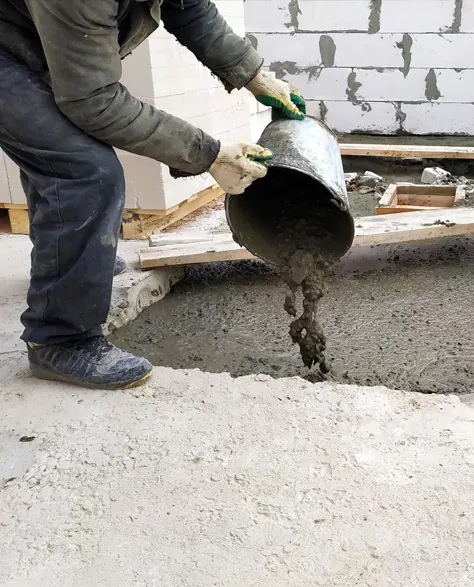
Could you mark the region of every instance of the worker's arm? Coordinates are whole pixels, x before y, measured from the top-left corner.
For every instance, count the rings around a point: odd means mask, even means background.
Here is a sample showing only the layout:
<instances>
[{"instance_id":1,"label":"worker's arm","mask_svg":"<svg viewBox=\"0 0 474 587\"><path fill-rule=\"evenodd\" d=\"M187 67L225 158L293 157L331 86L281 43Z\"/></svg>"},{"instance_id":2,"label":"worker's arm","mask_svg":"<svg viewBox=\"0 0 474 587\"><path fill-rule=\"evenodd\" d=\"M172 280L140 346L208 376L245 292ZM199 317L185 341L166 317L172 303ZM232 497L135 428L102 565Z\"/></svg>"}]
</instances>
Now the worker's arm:
<instances>
[{"instance_id":1,"label":"worker's arm","mask_svg":"<svg viewBox=\"0 0 474 587\"><path fill-rule=\"evenodd\" d=\"M228 91L245 87L263 104L277 108L290 118L300 119L304 118L305 112L304 100L295 89L285 82L277 79L261 71L263 60L249 42L233 32L215 6L210 0L163 0L162 9L162 19L167 30L176 37L178 41L193 52L200 61L219 77Z\"/></svg>"},{"instance_id":2,"label":"worker's arm","mask_svg":"<svg viewBox=\"0 0 474 587\"><path fill-rule=\"evenodd\" d=\"M248 40L235 34L210 0L164 0L161 9L161 17L166 29L177 38L179 42L193 52L195 56L221 80L229 91L235 88L240 90L254 77L262 66L263 60L253 48Z\"/></svg>"},{"instance_id":3,"label":"worker's arm","mask_svg":"<svg viewBox=\"0 0 474 587\"><path fill-rule=\"evenodd\" d=\"M58 106L67 117L87 133L110 145L163 162L171 167L193 174L198 174L208 170L218 155L220 143L202 131L178 118L158 110L132 96L119 81L122 73L118 41L117 0L25 0L39 34L47 60L53 92Z\"/></svg>"}]
</instances>

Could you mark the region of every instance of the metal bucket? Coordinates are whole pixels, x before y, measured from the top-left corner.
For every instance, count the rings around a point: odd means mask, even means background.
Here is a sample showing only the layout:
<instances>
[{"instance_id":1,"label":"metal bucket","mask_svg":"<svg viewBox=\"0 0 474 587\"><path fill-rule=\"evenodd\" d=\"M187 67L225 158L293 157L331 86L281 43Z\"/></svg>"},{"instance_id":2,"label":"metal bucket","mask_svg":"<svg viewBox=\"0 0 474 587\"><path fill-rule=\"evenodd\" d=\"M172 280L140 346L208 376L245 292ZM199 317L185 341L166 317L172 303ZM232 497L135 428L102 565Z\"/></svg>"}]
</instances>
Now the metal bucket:
<instances>
[{"instance_id":1,"label":"metal bucket","mask_svg":"<svg viewBox=\"0 0 474 587\"><path fill-rule=\"evenodd\" d=\"M267 176L254 182L242 195L226 196L225 208L228 222L236 242L264 260L281 265L289 247L318 254L332 263L343 256L351 247L354 237L354 222L349 210L347 194L340 150L335 135L322 123L310 118L300 121L279 119L269 124L262 134L259 144L273 151L274 155Z\"/></svg>"}]
</instances>

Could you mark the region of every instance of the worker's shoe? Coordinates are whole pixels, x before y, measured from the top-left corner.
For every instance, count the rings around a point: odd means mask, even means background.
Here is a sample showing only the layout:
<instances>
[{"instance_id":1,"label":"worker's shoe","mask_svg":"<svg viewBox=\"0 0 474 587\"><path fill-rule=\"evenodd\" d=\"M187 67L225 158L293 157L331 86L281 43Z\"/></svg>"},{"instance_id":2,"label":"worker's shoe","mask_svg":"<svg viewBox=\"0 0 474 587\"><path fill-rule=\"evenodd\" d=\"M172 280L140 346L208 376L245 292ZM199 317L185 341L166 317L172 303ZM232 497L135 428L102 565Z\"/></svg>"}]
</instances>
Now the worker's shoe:
<instances>
[{"instance_id":1,"label":"worker's shoe","mask_svg":"<svg viewBox=\"0 0 474 587\"><path fill-rule=\"evenodd\" d=\"M83 341L44 346L28 343L28 354L31 372L35 376L41 379L60 381L89 388L106 389L110 390L131 388L140 385L146 381L151 374L153 368L150 362L144 358L140 358L113 346L102 336L96 336Z\"/></svg>"},{"instance_id":2,"label":"worker's shoe","mask_svg":"<svg viewBox=\"0 0 474 587\"><path fill-rule=\"evenodd\" d=\"M114 268L114 274L113 272L114 277L119 275L125 272L127 265L125 261L122 257L118 256L116 256Z\"/></svg>"}]
</instances>

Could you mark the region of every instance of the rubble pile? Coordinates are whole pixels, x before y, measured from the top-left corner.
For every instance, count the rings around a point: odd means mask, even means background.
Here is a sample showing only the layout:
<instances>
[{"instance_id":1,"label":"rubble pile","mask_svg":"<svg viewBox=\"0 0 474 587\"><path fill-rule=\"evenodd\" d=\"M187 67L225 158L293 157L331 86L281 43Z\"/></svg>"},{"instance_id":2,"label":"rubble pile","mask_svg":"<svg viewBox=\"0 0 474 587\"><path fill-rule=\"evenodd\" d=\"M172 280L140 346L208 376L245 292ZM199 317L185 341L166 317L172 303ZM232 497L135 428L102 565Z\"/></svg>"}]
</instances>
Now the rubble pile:
<instances>
[{"instance_id":1,"label":"rubble pile","mask_svg":"<svg viewBox=\"0 0 474 587\"><path fill-rule=\"evenodd\" d=\"M390 183L381 176L367 170L364 174L356 173L349 173L345 174L346 185L348 192L356 191L363 195L371 193L381 198Z\"/></svg>"}]
</instances>

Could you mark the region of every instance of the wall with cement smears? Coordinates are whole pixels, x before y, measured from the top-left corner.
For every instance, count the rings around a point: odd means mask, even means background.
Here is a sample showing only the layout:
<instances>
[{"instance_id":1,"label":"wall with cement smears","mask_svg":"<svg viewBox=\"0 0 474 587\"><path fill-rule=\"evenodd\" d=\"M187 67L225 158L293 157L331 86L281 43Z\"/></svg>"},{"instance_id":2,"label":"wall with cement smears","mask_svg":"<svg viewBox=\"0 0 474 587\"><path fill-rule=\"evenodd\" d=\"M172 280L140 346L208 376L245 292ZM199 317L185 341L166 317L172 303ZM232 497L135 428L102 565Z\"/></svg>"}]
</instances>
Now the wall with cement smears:
<instances>
[{"instance_id":1,"label":"wall with cement smears","mask_svg":"<svg viewBox=\"0 0 474 587\"><path fill-rule=\"evenodd\" d=\"M335 130L346 133L359 132L379 134L474 134L474 0L245 0L246 32L266 61L266 65L279 76L297 85L309 101L309 113L322 118Z\"/></svg>"}]
</instances>

